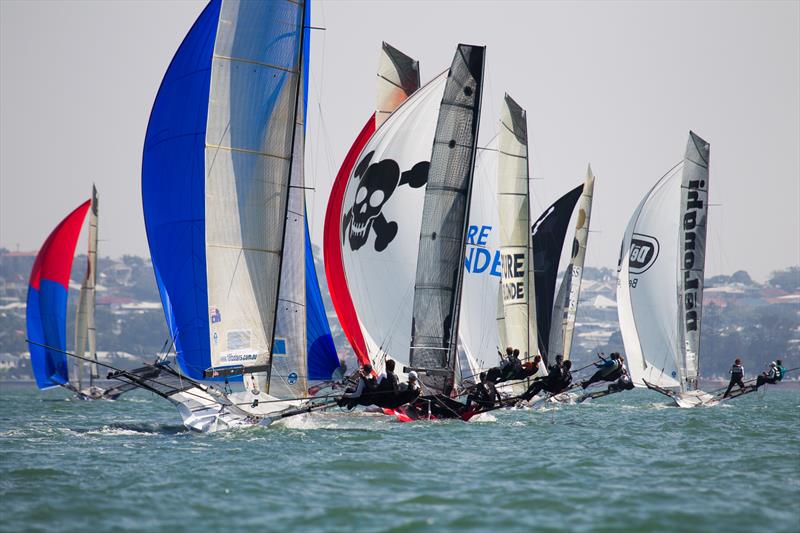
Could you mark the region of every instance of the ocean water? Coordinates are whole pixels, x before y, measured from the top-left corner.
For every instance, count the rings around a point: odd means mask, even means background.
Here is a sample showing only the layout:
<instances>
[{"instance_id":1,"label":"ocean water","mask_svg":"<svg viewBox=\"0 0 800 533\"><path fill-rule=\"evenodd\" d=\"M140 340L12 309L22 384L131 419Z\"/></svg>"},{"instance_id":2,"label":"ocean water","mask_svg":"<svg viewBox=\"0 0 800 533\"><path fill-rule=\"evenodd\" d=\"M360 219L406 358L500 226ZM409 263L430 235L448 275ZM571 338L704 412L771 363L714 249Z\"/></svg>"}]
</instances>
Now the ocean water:
<instances>
[{"instance_id":1,"label":"ocean water","mask_svg":"<svg viewBox=\"0 0 800 533\"><path fill-rule=\"evenodd\" d=\"M719 407L685 410L669 407L659 394L637 390L580 405L562 405L542 410L501 410L469 424L458 421L401 424L381 415L331 413L293 418L278 427L247 429L212 435L192 434L183 428L176 410L167 401L140 391L115 402L68 401L63 391L38 392L30 386L0 385L0 531L162 530L341 531L743 531L800 531L800 389L774 387Z\"/></svg>"}]
</instances>

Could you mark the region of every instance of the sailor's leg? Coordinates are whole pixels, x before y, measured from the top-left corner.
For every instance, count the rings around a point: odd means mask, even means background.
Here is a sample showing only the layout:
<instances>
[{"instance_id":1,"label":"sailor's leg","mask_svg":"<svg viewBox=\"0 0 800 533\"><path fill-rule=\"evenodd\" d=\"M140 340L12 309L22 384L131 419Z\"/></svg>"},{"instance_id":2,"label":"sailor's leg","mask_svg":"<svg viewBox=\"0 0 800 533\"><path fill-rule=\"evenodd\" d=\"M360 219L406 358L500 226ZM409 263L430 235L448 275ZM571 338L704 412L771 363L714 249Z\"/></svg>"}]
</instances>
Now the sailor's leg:
<instances>
[{"instance_id":1,"label":"sailor's leg","mask_svg":"<svg viewBox=\"0 0 800 533\"><path fill-rule=\"evenodd\" d=\"M737 381L736 378L732 377L729 382L728 386L723 396L723 398L727 398L730 393L734 384L736 384L740 382L740 380ZM741 388L741 383L740 386Z\"/></svg>"}]
</instances>

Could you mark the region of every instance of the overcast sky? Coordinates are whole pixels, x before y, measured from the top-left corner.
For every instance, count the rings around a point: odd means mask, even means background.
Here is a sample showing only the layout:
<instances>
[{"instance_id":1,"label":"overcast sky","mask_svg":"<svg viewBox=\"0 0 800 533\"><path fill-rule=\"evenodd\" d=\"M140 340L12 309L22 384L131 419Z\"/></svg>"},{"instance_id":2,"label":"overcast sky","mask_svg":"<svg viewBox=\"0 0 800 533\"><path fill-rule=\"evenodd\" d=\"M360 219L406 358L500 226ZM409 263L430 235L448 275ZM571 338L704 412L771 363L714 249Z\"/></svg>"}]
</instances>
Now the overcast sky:
<instances>
[{"instance_id":1,"label":"overcast sky","mask_svg":"<svg viewBox=\"0 0 800 533\"><path fill-rule=\"evenodd\" d=\"M313 32L307 179L316 189L309 197L312 232L319 241L328 191L339 164L374 105L376 65L380 43L386 41L420 60L423 83L448 66L458 42L488 46L481 132L484 143L496 132L501 97L507 91L527 110L533 182L533 216L581 180L590 161L597 180L587 266L614 267L626 222L645 192L682 157L689 128L711 142L711 204L707 269L709 275L744 269L762 281L772 270L800 263L800 2L641 2L315 2L312 7L313 24L327 29ZM90 195L91 182L97 183L101 197L101 255L148 254L139 196L142 143L152 102L168 63L205 2L2 2L0 10L0 247L36 250L59 220Z\"/></svg>"}]
</instances>

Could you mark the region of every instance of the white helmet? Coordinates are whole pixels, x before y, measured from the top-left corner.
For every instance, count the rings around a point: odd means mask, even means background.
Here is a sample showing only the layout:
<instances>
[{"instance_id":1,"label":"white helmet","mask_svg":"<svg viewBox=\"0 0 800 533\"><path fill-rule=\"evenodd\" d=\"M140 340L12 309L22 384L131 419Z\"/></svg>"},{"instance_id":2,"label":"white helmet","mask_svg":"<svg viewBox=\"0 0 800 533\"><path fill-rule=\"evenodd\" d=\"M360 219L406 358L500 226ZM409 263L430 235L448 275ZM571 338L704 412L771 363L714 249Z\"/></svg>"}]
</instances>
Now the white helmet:
<instances>
[{"instance_id":1,"label":"white helmet","mask_svg":"<svg viewBox=\"0 0 800 533\"><path fill-rule=\"evenodd\" d=\"M409 380L415 380L415 382L418 378L418 376L417 372L412 370L412 371L409 372L408 377Z\"/></svg>"}]
</instances>

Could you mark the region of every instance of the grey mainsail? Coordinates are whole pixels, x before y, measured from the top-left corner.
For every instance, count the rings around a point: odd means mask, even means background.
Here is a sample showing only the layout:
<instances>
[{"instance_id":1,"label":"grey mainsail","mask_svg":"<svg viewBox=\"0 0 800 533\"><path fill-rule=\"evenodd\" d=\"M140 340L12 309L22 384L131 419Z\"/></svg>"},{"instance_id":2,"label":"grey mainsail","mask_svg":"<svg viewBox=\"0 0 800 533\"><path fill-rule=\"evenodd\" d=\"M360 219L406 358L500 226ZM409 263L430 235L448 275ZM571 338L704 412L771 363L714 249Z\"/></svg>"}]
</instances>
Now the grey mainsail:
<instances>
[{"instance_id":1,"label":"grey mainsail","mask_svg":"<svg viewBox=\"0 0 800 533\"><path fill-rule=\"evenodd\" d=\"M702 312L702 304L706 241L706 228L708 209L709 167L710 145L690 130L685 156L681 180L681 204L679 232L679 247L678 260L680 267L678 287L679 337L682 342L683 350L678 351L681 360L679 367L683 373L683 384L690 389L696 389L699 365L700 331Z\"/></svg>"},{"instance_id":2,"label":"grey mainsail","mask_svg":"<svg viewBox=\"0 0 800 533\"><path fill-rule=\"evenodd\" d=\"M415 282L410 357L411 367L437 371L421 376L429 392L449 392L454 382L462 279L466 238L481 102L485 48L461 44L458 48L451 66L442 101L435 134L424 202Z\"/></svg>"}]
</instances>

